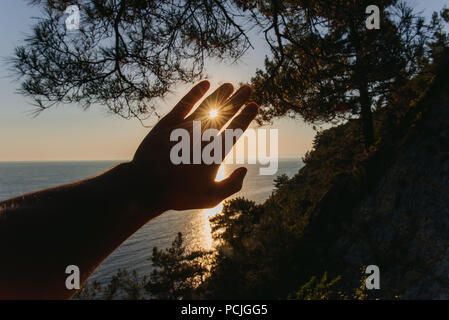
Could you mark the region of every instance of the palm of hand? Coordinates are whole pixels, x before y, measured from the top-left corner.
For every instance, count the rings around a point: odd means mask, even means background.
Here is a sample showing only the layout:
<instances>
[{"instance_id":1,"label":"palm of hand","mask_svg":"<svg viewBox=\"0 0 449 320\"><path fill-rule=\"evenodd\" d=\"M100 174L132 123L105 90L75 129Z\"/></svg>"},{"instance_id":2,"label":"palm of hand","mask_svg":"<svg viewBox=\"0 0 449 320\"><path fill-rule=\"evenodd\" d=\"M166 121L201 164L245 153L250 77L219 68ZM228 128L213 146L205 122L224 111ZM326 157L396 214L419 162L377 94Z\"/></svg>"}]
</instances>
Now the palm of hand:
<instances>
[{"instance_id":1,"label":"palm of hand","mask_svg":"<svg viewBox=\"0 0 449 320\"><path fill-rule=\"evenodd\" d=\"M227 178L219 182L214 181L220 164L218 163L206 164L202 162L198 164L192 164L192 158L189 164L174 165L170 158L170 150L176 142L170 142L170 135L173 130L180 128L186 129L192 138L193 126L193 121L201 121L202 130L211 128L220 130L233 117L227 128L245 130L256 115L258 108L255 103L248 103L237 116L236 114L250 97L252 89L248 86L243 86L232 95L233 88L232 84L224 84L204 100L197 109L188 115L195 103L199 101L209 88L209 82L203 81L197 85L162 119L158 123L145 138L139 147L132 162L143 178L147 176L159 184L154 187L159 190L167 209L183 210L190 209L208 208L216 205L226 198L240 190L246 173L246 168L238 168ZM216 120L208 119L211 108L217 109L219 114ZM223 160L229 150L223 150L222 156ZM224 134L217 136L224 141Z\"/></svg>"}]
</instances>

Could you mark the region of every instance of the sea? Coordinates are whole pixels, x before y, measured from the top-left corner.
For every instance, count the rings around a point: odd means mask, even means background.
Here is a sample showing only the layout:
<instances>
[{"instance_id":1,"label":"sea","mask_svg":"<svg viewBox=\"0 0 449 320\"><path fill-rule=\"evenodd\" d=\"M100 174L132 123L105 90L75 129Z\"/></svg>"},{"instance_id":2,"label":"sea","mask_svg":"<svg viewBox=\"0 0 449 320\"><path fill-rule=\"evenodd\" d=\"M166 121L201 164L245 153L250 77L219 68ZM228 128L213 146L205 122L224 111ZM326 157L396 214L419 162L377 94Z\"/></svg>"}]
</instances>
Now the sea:
<instances>
[{"instance_id":1,"label":"sea","mask_svg":"<svg viewBox=\"0 0 449 320\"><path fill-rule=\"evenodd\" d=\"M90 277L89 281L96 280L102 284L106 284L119 269L136 270L140 276L150 274L152 270L151 257L153 246L161 249L170 247L178 232L182 232L188 250L203 249L213 249L209 218L221 211L223 203L214 208L201 210L177 211L168 211L149 222L128 239L107 258L103 262ZM121 162L119 161L81 161L71 162L0 162L0 201L27 193L83 179L98 174ZM259 164L241 165L222 164L217 175L217 181L229 175L237 167L244 166L249 169L241 191L230 198L239 197L245 197L258 203L262 203L272 192L274 188L274 179L281 174L285 174L290 177L297 173L303 165L302 161L298 158L279 158L277 175L259 175Z\"/></svg>"}]
</instances>

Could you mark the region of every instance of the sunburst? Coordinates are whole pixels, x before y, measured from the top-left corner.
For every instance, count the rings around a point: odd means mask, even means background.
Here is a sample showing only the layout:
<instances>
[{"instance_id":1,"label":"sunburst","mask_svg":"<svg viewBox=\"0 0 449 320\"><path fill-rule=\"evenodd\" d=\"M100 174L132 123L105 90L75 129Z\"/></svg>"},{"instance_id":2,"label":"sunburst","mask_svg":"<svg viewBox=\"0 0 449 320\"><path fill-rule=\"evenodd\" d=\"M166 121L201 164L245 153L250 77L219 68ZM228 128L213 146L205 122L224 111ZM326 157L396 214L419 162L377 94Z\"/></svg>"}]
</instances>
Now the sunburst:
<instances>
[{"instance_id":1,"label":"sunburst","mask_svg":"<svg viewBox=\"0 0 449 320\"><path fill-rule=\"evenodd\" d=\"M211 110L210 110L209 114L209 118L212 119L217 117L218 115L218 111L217 109L213 109Z\"/></svg>"}]
</instances>

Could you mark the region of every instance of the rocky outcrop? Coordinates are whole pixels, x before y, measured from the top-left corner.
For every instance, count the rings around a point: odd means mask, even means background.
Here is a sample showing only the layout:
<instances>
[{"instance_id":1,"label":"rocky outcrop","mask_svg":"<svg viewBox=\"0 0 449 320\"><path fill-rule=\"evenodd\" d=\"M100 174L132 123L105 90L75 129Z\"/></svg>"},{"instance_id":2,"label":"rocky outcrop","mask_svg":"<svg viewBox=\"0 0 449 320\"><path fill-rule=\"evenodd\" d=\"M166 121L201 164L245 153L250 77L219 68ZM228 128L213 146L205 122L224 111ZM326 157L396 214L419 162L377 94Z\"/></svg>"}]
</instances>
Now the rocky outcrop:
<instances>
[{"instance_id":1,"label":"rocky outcrop","mask_svg":"<svg viewBox=\"0 0 449 320\"><path fill-rule=\"evenodd\" d=\"M417 126L409 137L395 147L394 155L385 171L369 193L365 194L348 216L338 223L338 233L322 259L337 274L341 274L346 287L360 287L361 267L369 265L377 265L380 269L380 290L370 290L370 297L412 299L449 299L449 86L444 86L433 93L432 99L427 99L427 105Z\"/></svg>"}]
</instances>

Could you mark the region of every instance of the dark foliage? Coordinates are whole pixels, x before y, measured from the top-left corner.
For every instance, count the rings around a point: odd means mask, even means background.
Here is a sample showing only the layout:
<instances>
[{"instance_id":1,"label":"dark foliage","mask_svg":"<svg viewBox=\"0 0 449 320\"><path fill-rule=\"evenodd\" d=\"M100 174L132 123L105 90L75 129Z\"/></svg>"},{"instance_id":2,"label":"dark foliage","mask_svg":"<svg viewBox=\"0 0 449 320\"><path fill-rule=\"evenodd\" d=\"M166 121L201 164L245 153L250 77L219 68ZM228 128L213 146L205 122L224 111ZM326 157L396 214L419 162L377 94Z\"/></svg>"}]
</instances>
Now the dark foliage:
<instances>
[{"instance_id":1,"label":"dark foliage","mask_svg":"<svg viewBox=\"0 0 449 320\"><path fill-rule=\"evenodd\" d=\"M182 234L178 233L170 248L164 250L160 250L155 247L151 258L152 264L154 268L150 275L138 275L136 271L118 270L117 274L113 276L108 284L104 286L97 281L88 283L75 295L74 299L128 299L132 300L145 299L169 299L173 300L194 298L203 293L201 286L209 273L212 256L212 252L203 250L199 250L191 251L187 250L184 244Z\"/></svg>"},{"instance_id":2,"label":"dark foliage","mask_svg":"<svg viewBox=\"0 0 449 320\"><path fill-rule=\"evenodd\" d=\"M269 43L272 50L272 57L266 58L264 70L259 70L251 82L256 89L255 100L263 106L261 120L268 120L277 116L290 116L301 115L305 121L313 123L333 122L360 117L367 151L375 141L372 113L374 107L384 106L387 98L392 91L403 85L406 80L415 75L435 56L435 46L447 46L448 39L442 28L442 22L448 10L442 11L441 18L435 15L429 24L404 3L393 0L377 1L376 5L380 7L380 30L368 30L365 25L367 17L365 10L372 3L368 1L353 0L325 1L302 1L272 2L278 5L267 5L263 7L263 19L259 24L275 30L276 37Z\"/></svg>"},{"instance_id":3,"label":"dark foliage","mask_svg":"<svg viewBox=\"0 0 449 320\"><path fill-rule=\"evenodd\" d=\"M420 75L409 81L392 96L391 104L374 112L376 134L380 137L370 154L365 154L363 141L357 133L360 128L355 120L319 133L315 140L313 150L303 158L305 165L292 179L279 178L276 182L276 190L264 204L260 205L245 199L237 199L227 203L222 213L212 219L215 236L219 244L215 265L207 282L209 298L282 299L294 292L292 296L303 298L307 291L313 298L322 293L324 298L331 296L335 298L361 298L365 296L359 289L340 286L340 282L315 281L328 271L329 279L338 279L339 275L326 258L326 251L341 232L341 228L361 199L369 193L383 175L390 162L395 156L398 146L407 142L406 138L414 133L419 122L429 103L425 103L427 97L435 96L439 84L447 83L447 76L449 51L445 50L442 60L425 68Z\"/></svg>"},{"instance_id":4,"label":"dark foliage","mask_svg":"<svg viewBox=\"0 0 449 320\"><path fill-rule=\"evenodd\" d=\"M129 298L144 297L143 290L149 290L153 297L165 299L213 298L218 299L356 299L376 298L363 290L364 275L360 276L361 287L348 287L343 284L344 280L326 259L326 248L335 241L341 227L362 198L372 190L394 157L399 146L407 142L409 137L419 133L419 124L423 114L432 104L427 100L435 98L449 79L449 52L446 48L433 64L424 69L418 76L407 82L391 95L390 104L374 112L375 133L380 137L371 152L366 155L363 140L358 132L360 128L355 120L319 133L315 138L314 147L303 159L305 166L293 177L279 176L275 182L275 191L262 205L240 197L226 203L222 211L211 219L213 235L217 245L215 253L201 251L190 253L185 252L180 234L167 251L154 250L152 260L157 269L143 281L135 275L120 271L104 290L98 283L89 284L78 296L82 298L110 298L122 287L120 297Z\"/></svg>"},{"instance_id":5,"label":"dark foliage","mask_svg":"<svg viewBox=\"0 0 449 320\"><path fill-rule=\"evenodd\" d=\"M22 79L21 92L34 98L39 111L50 107L57 103L78 103L85 109L95 103L105 104L110 111L126 118L135 117L142 118L156 112L155 99L164 97L177 82L193 82L201 77L206 57L238 59L251 44L236 20L240 15L232 7L232 1L200 0L173 1L169 0L148 1L144 0L78 0L74 1L56 0L33 0L29 2L42 7L45 16L35 24L32 35L26 39L24 45L17 47L12 63L15 71ZM66 31L64 11L68 5L78 5L81 16L80 30Z\"/></svg>"},{"instance_id":6,"label":"dark foliage","mask_svg":"<svg viewBox=\"0 0 449 320\"><path fill-rule=\"evenodd\" d=\"M85 109L96 103L105 105L112 112L126 118L136 117L141 119L157 113L157 104L178 82L193 82L202 76L206 58L215 58L236 61L251 47L248 34L253 30L263 33L272 55L267 57L264 70L259 70L253 80L256 91L256 100L262 104L260 121L267 121L276 116L300 114L306 121L315 122L338 120L363 113L365 139L370 146L373 141L371 110L375 105L383 105L383 98L395 84L416 73L447 41L441 20L447 20L449 11L442 11L441 16L435 15L431 23L426 24L404 4L397 5L397 0L385 0L376 2L381 6L381 30L365 30L366 8L371 1L342 0L334 1L316 0L312 1L218 0L147 1L143 0L31 0L30 3L41 7L44 15L35 25L32 33L17 50L11 64L21 80L21 92L33 98L38 112L59 103L78 103ZM67 31L64 22L67 17L64 12L68 5L79 5L81 16L80 31Z\"/></svg>"}]
</instances>

